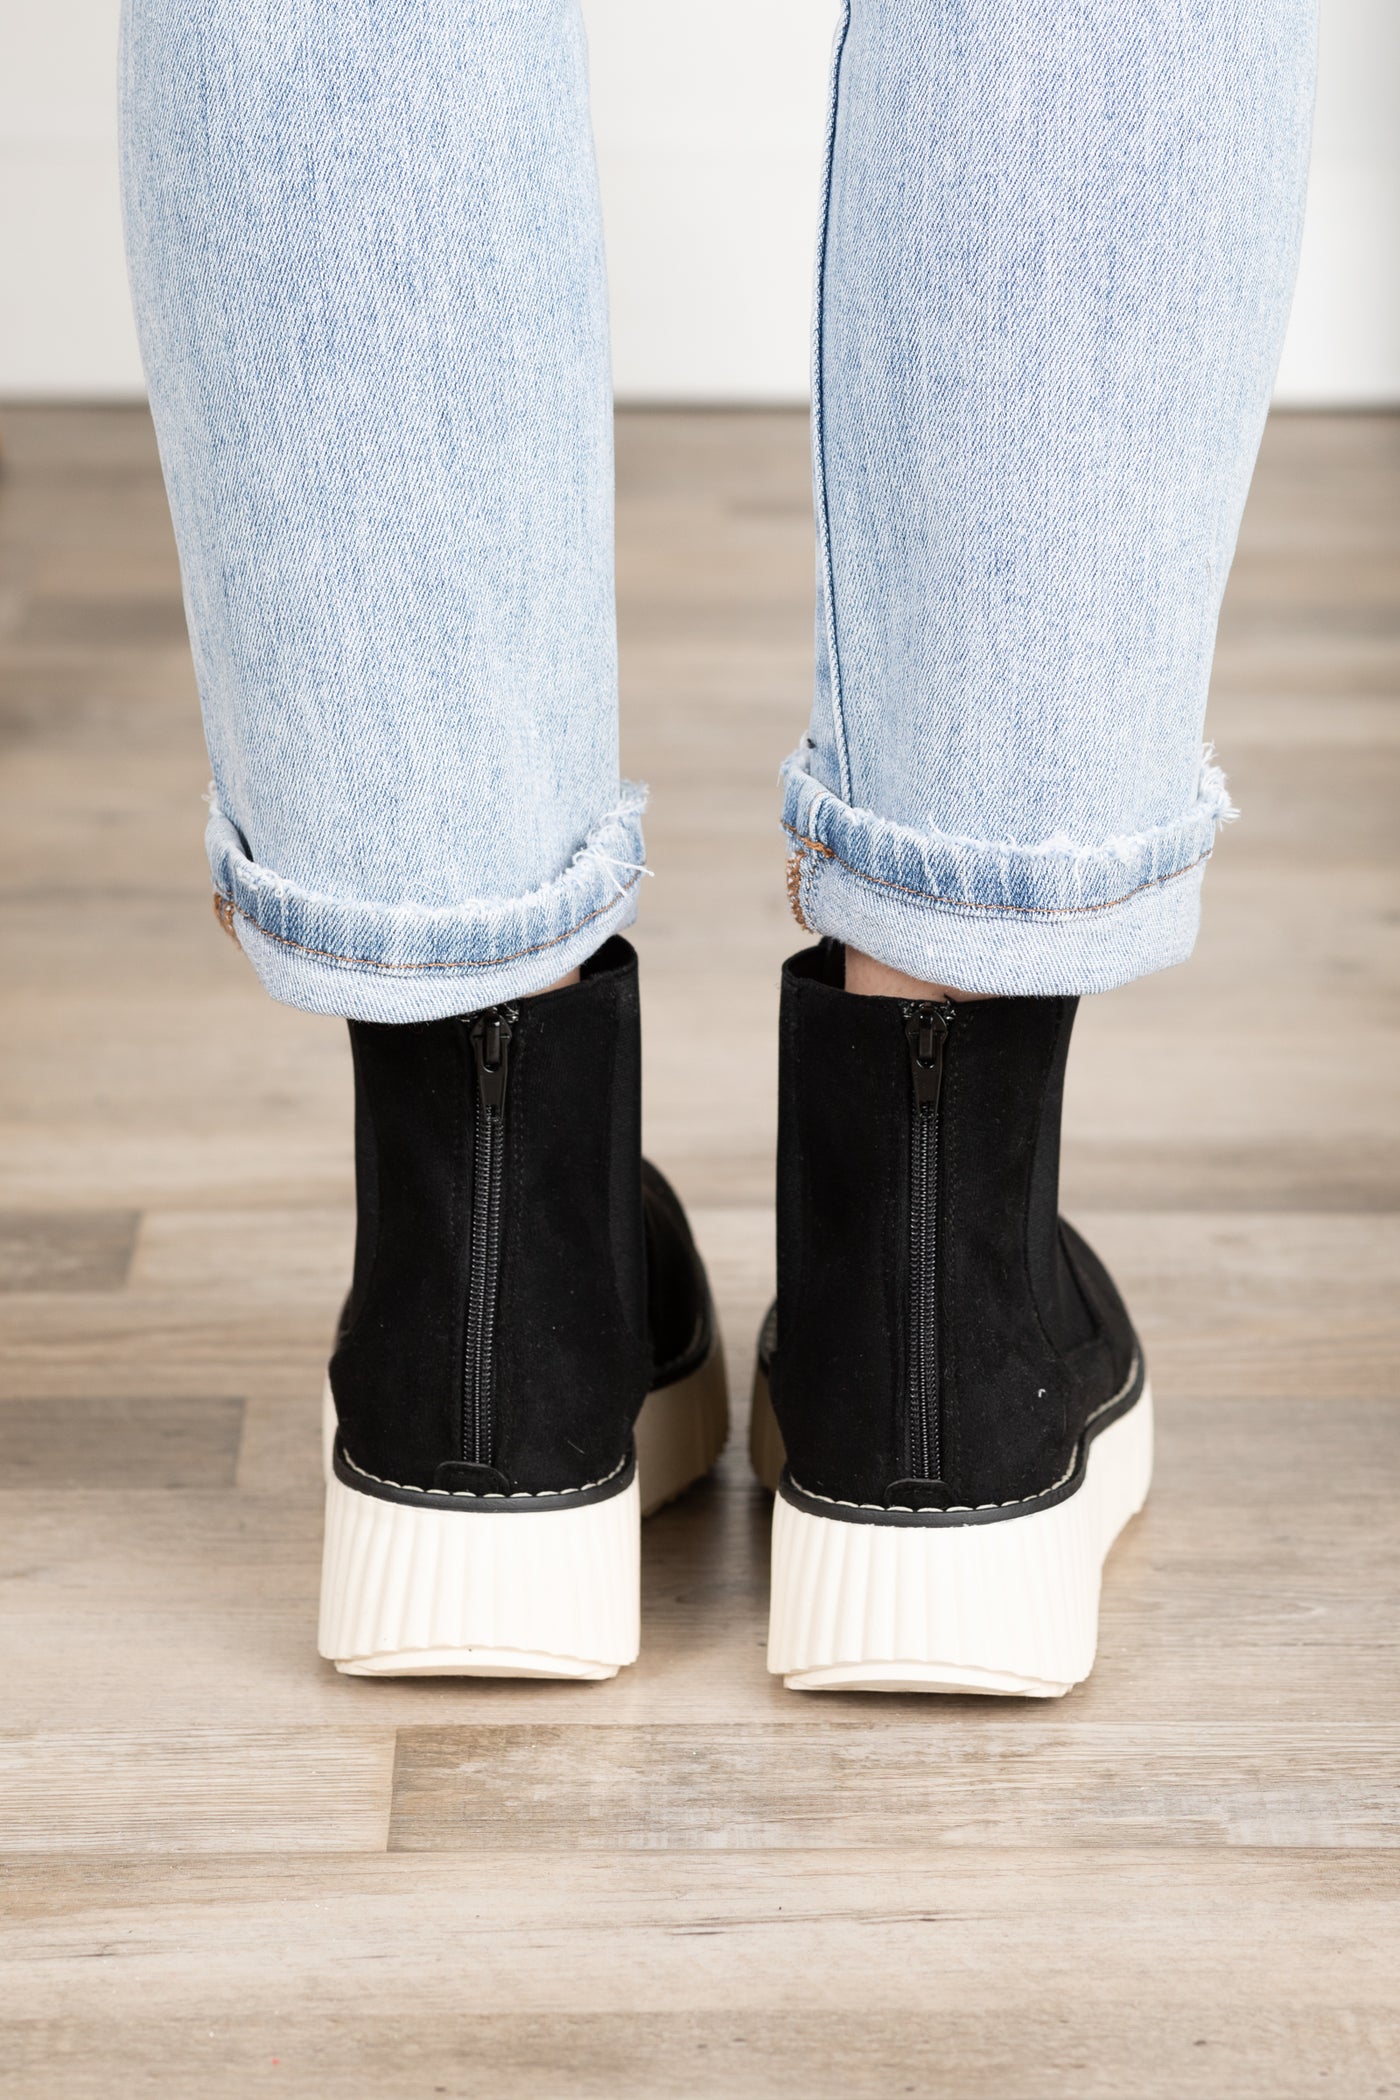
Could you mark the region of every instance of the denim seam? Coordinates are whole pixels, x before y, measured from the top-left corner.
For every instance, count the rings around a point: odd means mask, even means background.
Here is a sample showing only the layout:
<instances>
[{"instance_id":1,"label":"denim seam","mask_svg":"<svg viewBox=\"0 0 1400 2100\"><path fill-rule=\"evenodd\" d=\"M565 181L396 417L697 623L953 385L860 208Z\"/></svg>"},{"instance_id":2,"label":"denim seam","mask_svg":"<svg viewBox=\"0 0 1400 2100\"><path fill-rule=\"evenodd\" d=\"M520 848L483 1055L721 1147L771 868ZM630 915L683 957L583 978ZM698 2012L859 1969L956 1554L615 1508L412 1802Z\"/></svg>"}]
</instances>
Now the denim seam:
<instances>
[{"instance_id":1,"label":"denim seam","mask_svg":"<svg viewBox=\"0 0 1400 2100\"><path fill-rule=\"evenodd\" d=\"M852 800L852 780L845 725L837 631L826 464L823 337L825 313L825 286L840 89L841 62L850 25L850 0L845 1L833 48L814 292L812 350L812 438L816 517L822 568L829 688L833 730L844 800Z\"/></svg>"},{"instance_id":2,"label":"denim seam","mask_svg":"<svg viewBox=\"0 0 1400 2100\"><path fill-rule=\"evenodd\" d=\"M1145 890L1164 885L1190 873L1211 857L1212 848L1208 848L1194 860L1163 875L1147 879L1116 897L1098 903L1078 906L1021 906L983 903L975 900L952 898L933 891L919 889L859 869L821 842L799 832L785 820L781 820L784 828L801 849L809 849L834 863L859 880L897 891L944 910L988 913L1000 917L1044 916L1059 919L1114 910ZM807 902L805 896L802 900L805 911Z\"/></svg>"},{"instance_id":3,"label":"denim seam","mask_svg":"<svg viewBox=\"0 0 1400 2100\"><path fill-rule=\"evenodd\" d=\"M387 973L409 973L434 970L451 971L499 968L524 957L545 951L569 939L576 931L617 906L642 879L639 870L610 898L557 935L504 956L458 960L410 962L392 962L322 950L267 929L242 906L219 891L214 894L214 911L227 932L230 928L225 912L246 920L262 937L317 959L352 968L370 969Z\"/></svg>"}]
</instances>

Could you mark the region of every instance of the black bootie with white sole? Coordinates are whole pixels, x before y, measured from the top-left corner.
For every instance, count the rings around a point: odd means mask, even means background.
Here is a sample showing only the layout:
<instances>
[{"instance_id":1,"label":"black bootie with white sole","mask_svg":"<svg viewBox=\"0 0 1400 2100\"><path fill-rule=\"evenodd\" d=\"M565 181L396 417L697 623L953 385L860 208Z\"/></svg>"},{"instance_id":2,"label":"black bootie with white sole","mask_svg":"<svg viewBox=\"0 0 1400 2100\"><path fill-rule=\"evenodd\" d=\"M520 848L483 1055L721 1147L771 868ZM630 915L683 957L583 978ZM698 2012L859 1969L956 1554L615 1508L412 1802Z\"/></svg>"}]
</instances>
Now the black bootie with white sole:
<instances>
[{"instance_id":1,"label":"black bootie with white sole","mask_svg":"<svg viewBox=\"0 0 1400 2100\"><path fill-rule=\"evenodd\" d=\"M1140 1346L1105 1267L1058 1214L1060 1104L1075 999L1014 997L928 1004L847 994L842 947L826 941L785 966L781 1015L777 1302L765 1328L755 1387L753 1457L761 1477L776 1488L769 1666L794 1688L956 1691L1056 1697L1088 1674L1095 1654L1101 1568L1110 1545L1147 1494L1152 1454L1151 1403Z\"/></svg>"},{"instance_id":2,"label":"black bootie with white sole","mask_svg":"<svg viewBox=\"0 0 1400 2100\"><path fill-rule=\"evenodd\" d=\"M606 1678L638 1654L639 1515L672 1498L707 1470L725 1441L727 1409L723 1367L705 1275L677 1198L640 1152L640 1054L636 954L614 938L584 967L577 985L425 1025L349 1023L355 1071L358 1229L353 1283L330 1368L326 1399L327 1508L319 1651L351 1674Z\"/></svg>"}]
</instances>

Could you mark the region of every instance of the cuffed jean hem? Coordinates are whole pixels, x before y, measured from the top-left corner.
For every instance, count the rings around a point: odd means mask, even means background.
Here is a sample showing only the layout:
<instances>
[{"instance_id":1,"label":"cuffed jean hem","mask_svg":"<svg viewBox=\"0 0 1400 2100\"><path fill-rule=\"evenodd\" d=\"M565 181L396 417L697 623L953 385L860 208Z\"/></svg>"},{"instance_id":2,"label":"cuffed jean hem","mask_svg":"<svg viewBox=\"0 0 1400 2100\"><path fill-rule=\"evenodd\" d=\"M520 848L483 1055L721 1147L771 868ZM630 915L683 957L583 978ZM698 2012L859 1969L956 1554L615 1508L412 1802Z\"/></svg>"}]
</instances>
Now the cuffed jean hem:
<instances>
[{"instance_id":1,"label":"cuffed jean hem","mask_svg":"<svg viewBox=\"0 0 1400 2100\"><path fill-rule=\"evenodd\" d=\"M1234 815L1221 773L1204 756L1196 802L1181 823L1087 847L1059 838L1029 847L939 834L923 835L842 802L805 769L805 745L784 764L784 826L790 840L789 890L795 914L809 930L837 938L914 977L970 991L1006 995L1086 994L1109 989L1188 959L1198 930L1202 878L1217 826Z\"/></svg>"},{"instance_id":2,"label":"cuffed jean hem","mask_svg":"<svg viewBox=\"0 0 1400 2100\"><path fill-rule=\"evenodd\" d=\"M275 875L249 859L241 833L214 803L205 836L220 918L247 954L266 990L278 1000L310 1011L369 1021L402 1023L432 1020L538 992L584 962L612 935L633 922L643 871L642 813L646 789L626 782L622 801L592 832L561 876L520 898L464 900L460 905L434 907L337 898L310 892Z\"/></svg>"}]
</instances>

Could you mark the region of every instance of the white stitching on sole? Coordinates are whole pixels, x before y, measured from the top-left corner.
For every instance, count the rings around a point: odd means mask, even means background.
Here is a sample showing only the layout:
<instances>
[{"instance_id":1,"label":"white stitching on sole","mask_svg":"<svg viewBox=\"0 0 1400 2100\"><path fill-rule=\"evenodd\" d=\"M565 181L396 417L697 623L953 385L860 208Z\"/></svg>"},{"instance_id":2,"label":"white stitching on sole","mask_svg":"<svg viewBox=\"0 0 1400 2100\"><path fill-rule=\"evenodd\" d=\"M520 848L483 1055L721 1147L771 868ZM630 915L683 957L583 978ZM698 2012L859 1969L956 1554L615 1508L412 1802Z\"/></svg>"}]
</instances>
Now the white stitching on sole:
<instances>
[{"instance_id":1,"label":"white stitching on sole","mask_svg":"<svg viewBox=\"0 0 1400 2100\"><path fill-rule=\"evenodd\" d=\"M936 1514L976 1513L992 1509L1027 1508L1055 1493L1071 1479L1078 1467L1087 1432L1094 1422L1119 1403L1130 1389L1141 1366L1141 1356L1135 1353L1127 1379L1117 1393L1101 1404L1087 1417L1067 1470L1050 1486L1029 1497L979 1505L952 1505ZM869 1510L883 1514L889 1513L889 1505L857 1502L826 1496L802 1486L794 1477L791 1484L806 1498L835 1507Z\"/></svg>"},{"instance_id":2,"label":"white stitching on sole","mask_svg":"<svg viewBox=\"0 0 1400 2100\"><path fill-rule=\"evenodd\" d=\"M572 1500L605 1485L623 1472L630 1461L630 1455L622 1460L606 1475L577 1489L566 1490L516 1491L510 1495L494 1494L477 1494L467 1490L424 1489L387 1480L374 1475L358 1465L342 1444L341 1453L347 1466L362 1479L417 1497L440 1499L463 1499L479 1502L555 1499Z\"/></svg>"}]
</instances>

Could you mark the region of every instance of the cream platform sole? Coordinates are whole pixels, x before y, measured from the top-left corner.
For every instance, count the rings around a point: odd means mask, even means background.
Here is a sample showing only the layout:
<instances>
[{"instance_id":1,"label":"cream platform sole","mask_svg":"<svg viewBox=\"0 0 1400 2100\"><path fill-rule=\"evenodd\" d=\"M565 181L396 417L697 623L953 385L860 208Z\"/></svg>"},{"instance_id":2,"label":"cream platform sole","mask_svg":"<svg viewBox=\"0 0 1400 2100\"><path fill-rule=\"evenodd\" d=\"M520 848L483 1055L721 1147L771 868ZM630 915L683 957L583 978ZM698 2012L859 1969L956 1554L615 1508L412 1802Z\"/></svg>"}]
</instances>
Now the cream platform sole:
<instances>
[{"instance_id":1,"label":"cream platform sole","mask_svg":"<svg viewBox=\"0 0 1400 2100\"><path fill-rule=\"evenodd\" d=\"M551 1498L522 1496L460 1508L394 1500L352 1488L334 1472L335 1411L328 1385L322 1402L326 1511L318 1652L350 1675L604 1679L637 1658L639 1641L639 1521L707 1473L727 1439L728 1409L722 1354L717 1346L695 1373L649 1395L636 1426L637 1473L619 1492L551 1508Z\"/></svg>"},{"instance_id":2,"label":"cream platform sole","mask_svg":"<svg viewBox=\"0 0 1400 2100\"><path fill-rule=\"evenodd\" d=\"M1092 1439L1080 1485L1062 1501L996 1520L937 1526L885 1524L822 1516L777 1496L774 1515L768 1668L796 1690L958 1692L1058 1698L1089 1674L1096 1652L1101 1569L1112 1543L1146 1498L1152 1470L1153 1420L1149 1385L1135 1404ZM761 1372L755 1384L751 1453L760 1478L776 1489L783 1462L781 1437Z\"/></svg>"}]
</instances>

